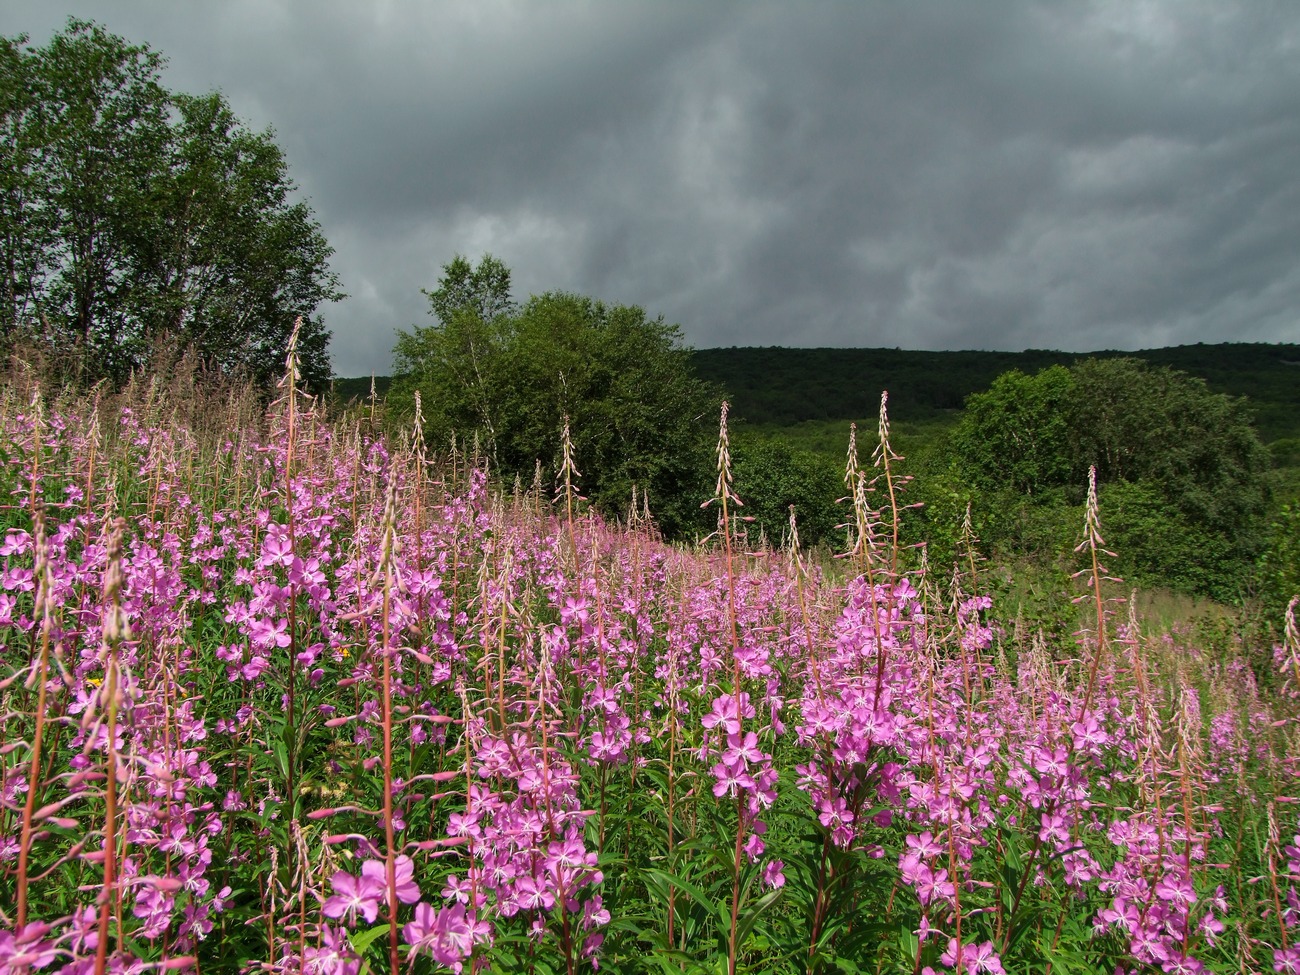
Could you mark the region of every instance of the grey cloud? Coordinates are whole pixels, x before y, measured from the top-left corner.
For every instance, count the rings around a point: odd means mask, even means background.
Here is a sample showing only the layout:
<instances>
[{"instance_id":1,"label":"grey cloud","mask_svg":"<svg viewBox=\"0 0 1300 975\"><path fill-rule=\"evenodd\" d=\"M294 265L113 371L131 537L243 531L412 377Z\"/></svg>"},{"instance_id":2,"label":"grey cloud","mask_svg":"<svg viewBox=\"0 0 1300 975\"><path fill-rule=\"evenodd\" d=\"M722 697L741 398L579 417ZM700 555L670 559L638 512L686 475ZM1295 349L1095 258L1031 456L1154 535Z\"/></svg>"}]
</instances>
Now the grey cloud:
<instances>
[{"instance_id":1,"label":"grey cloud","mask_svg":"<svg viewBox=\"0 0 1300 975\"><path fill-rule=\"evenodd\" d=\"M387 372L394 329L427 322L422 295L452 254L495 252L513 268L519 294L561 288L634 303L681 324L693 345L780 344L938 348L1135 348L1199 341L1300 341L1300 10L1289 4L1206 0L946 3L424 2L241 2L218 4L70 0L68 9L166 53L173 88L223 91L250 125L272 126L337 253L335 265L352 297L328 312L339 373ZM30 32L39 44L63 21L34 0L15 0L0 11L0 33Z\"/></svg>"}]
</instances>

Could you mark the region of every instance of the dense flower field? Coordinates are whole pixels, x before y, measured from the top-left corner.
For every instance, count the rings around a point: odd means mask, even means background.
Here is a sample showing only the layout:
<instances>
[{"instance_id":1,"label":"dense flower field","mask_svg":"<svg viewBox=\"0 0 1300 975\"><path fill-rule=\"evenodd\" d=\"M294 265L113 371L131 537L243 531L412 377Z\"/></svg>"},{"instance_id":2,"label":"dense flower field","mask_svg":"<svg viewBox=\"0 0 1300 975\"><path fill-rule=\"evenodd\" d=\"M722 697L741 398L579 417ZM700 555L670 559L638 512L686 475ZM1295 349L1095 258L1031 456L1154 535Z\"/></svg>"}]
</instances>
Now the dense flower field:
<instances>
[{"instance_id":1,"label":"dense flower field","mask_svg":"<svg viewBox=\"0 0 1300 975\"><path fill-rule=\"evenodd\" d=\"M1095 505L1081 531L1082 630L1067 655L990 611L973 553L956 572L931 573L895 541L905 496L886 434L867 472L850 463L852 551L826 572L789 551L751 551L738 532L723 435L719 454L718 535L692 550L662 544L642 516L616 527L584 512L576 495L582 445L566 456L559 487L496 493L473 458L432 461L419 437L385 442L362 419L328 424L288 389L264 417L236 397L187 407L150 386L117 398L45 399L38 388L12 383L0 406L0 870L0 963L8 971L370 971L627 972L1300 972L1300 823L1295 774L1300 649L1293 623L1264 675L1236 656L1209 657L1178 635L1151 633L1111 598Z\"/></svg>"}]
</instances>

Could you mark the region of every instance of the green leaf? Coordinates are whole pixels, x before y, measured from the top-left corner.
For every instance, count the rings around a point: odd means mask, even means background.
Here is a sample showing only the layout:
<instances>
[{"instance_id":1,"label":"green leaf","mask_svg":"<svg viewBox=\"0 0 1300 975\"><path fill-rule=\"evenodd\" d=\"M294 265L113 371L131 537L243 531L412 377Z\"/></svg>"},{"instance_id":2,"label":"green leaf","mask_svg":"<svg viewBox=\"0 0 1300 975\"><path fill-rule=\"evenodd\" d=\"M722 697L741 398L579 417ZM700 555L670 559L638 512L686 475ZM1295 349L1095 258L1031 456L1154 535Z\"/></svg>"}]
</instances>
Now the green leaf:
<instances>
[{"instance_id":1,"label":"green leaf","mask_svg":"<svg viewBox=\"0 0 1300 975\"><path fill-rule=\"evenodd\" d=\"M349 940L354 950L359 955L364 955L373 942L387 934L390 928L389 924L385 923L362 931L354 931L351 935Z\"/></svg>"},{"instance_id":2,"label":"green leaf","mask_svg":"<svg viewBox=\"0 0 1300 975\"><path fill-rule=\"evenodd\" d=\"M899 926L898 933L898 943L902 953L905 958L915 958L919 947L919 940L915 932L911 930L906 924Z\"/></svg>"},{"instance_id":3,"label":"green leaf","mask_svg":"<svg viewBox=\"0 0 1300 975\"><path fill-rule=\"evenodd\" d=\"M762 914L780 899L783 893L783 888L777 888L761 896L753 905L746 908L742 917L738 919L737 928L737 943L742 944Z\"/></svg>"},{"instance_id":4,"label":"green leaf","mask_svg":"<svg viewBox=\"0 0 1300 975\"><path fill-rule=\"evenodd\" d=\"M710 897L696 885L680 877L663 870L652 868L647 868L642 872L661 881L665 886L670 885L683 892L692 900L709 913L721 916L726 919L725 925L729 926L729 908L724 907ZM722 914L718 912L723 907Z\"/></svg>"},{"instance_id":5,"label":"green leaf","mask_svg":"<svg viewBox=\"0 0 1300 975\"><path fill-rule=\"evenodd\" d=\"M276 738L270 742L281 776L287 781L289 772L288 752L284 741L280 738Z\"/></svg>"}]
</instances>

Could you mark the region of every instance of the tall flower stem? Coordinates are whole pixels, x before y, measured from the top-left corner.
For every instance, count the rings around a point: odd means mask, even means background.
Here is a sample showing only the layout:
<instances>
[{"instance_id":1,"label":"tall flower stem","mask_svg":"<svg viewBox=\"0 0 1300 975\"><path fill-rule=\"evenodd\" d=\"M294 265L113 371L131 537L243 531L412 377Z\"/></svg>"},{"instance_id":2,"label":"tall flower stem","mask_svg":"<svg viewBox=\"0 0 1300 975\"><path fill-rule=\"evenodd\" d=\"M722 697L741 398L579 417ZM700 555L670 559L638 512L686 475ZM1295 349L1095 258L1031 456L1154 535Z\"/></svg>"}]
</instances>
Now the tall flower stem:
<instances>
[{"instance_id":1,"label":"tall flower stem","mask_svg":"<svg viewBox=\"0 0 1300 975\"><path fill-rule=\"evenodd\" d=\"M39 787L44 726L45 722L52 622L51 601L51 578L43 505L38 497L34 504L35 556L34 575L37 591L34 615L41 620L40 647L34 678L37 684L37 700L30 756L29 779L22 817L16 879L17 895L16 931L22 932L26 924L28 909L28 879L30 848L33 841L32 827Z\"/></svg>"},{"instance_id":2,"label":"tall flower stem","mask_svg":"<svg viewBox=\"0 0 1300 975\"><path fill-rule=\"evenodd\" d=\"M732 480L727 422L729 403L723 400L721 408L717 469L718 477L715 498L720 504L720 530L723 538L726 566L728 619L732 665L733 690L737 717L743 718L738 628L735 593L736 586L729 501L734 501L738 507L742 504L732 491ZM745 802L743 794L738 794L735 845L733 856L733 884L728 941L728 975L735 975L738 951L737 939L739 907L741 892L740 876L743 853L745 821Z\"/></svg>"},{"instance_id":3,"label":"tall flower stem","mask_svg":"<svg viewBox=\"0 0 1300 975\"><path fill-rule=\"evenodd\" d=\"M296 771L296 745L295 710L297 654L296 645L296 614L297 594L295 585L290 580L288 610L288 661L286 727L286 798L291 829L298 825L298 813ZM296 417L297 344L302 323L300 316L296 321L289 341L285 375L280 384L285 387L286 405L287 439L284 469L284 487L287 516L287 530L291 552L296 549L293 481Z\"/></svg>"},{"instance_id":4,"label":"tall flower stem","mask_svg":"<svg viewBox=\"0 0 1300 975\"><path fill-rule=\"evenodd\" d=\"M112 911L116 881L117 753L116 746L118 711L119 666L117 647L125 633L120 604L123 578L121 562L124 519L118 518L114 523L108 542L104 590L105 619L102 625L102 651L105 657L105 675L103 685L106 703L106 799L103 850L103 875L99 898L98 933L94 975L104 975L106 970L109 918Z\"/></svg>"},{"instance_id":5,"label":"tall flower stem","mask_svg":"<svg viewBox=\"0 0 1300 975\"><path fill-rule=\"evenodd\" d=\"M395 852L396 847L393 815L392 736L393 715L391 693L391 596L395 578L397 499L397 462L395 458L390 474L381 529L382 539L380 570L382 574L381 642L382 677L381 682L381 715L383 742L383 815L385 834L385 858L389 931L389 955L391 975L399 973L397 905Z\"/></svg>"}]
</instances>

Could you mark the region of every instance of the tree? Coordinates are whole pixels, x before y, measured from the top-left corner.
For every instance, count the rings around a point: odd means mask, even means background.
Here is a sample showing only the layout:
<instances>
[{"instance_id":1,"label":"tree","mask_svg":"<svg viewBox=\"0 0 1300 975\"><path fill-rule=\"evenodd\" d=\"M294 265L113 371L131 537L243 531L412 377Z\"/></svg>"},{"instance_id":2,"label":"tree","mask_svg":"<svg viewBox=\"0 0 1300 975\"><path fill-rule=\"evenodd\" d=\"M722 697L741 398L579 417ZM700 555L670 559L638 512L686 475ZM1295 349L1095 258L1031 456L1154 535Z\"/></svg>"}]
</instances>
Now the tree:
<instances>
[{"instance_id":1,"label":"tree","mask_svg":"<svg viewBox=\"0 0 1300 975\"><path fill-rule=\"evenodd\" d=\"M1271 524L1267 543L1260 560L1262 591L1266 611L1272 621L1281 619L1290 601L1300 596L1300 499L1281 505Z\"/></svg>"},{"instance_id":2,"label":"tree","mask_svg":"<svg viewBox=\"0 0 1300 975\"><path fill-rule=\"evenodd\" d=\"M475 436L500 476L532 479L537 462L553 475L559 469L561 429L567 416L586 495L607 515L623 512L631 500L633 484L646 493L663 529L672 533L696 524L699 502L708 495L710 424L720 394L694 377L678 326L648 317L639 306L607 305L590 297L561 292L537 295L517 307L509 295L509 269L488 254L474 267L460 255L446 265L438 288L427 293L437 324L400 333L395 350L395 380L388 401L394 413L409 416L415 391L420 392L428 440L446 443L454 431L463 443Z\"/></svg>"},{"instance_id":3,"label":"tree","mask_svg":"<svg viewBox=\"0 0 1300 975\"><path fill-rule=\"evenodd\" d=\"M754 519L748 533L756 538L761 530L771 545L777 546L788 540L790 507L794 505L801 545L809 546L821 543L834 547L844 545L845 534L838 526L851 518L851 512L836 501L845 491L840 465L828 457L798 448L782 437L742 434L732 438L734 488L744 504L738 515Z\"/></svg>"},{"instance_id":4,"label":"tree","mask_svg":"<svg viewBox=\"0 0 1300 975\"><path fill-rule=\"evenodd\" d=\"M169 93L159 82L164 60L146 45L132 45L94 24L73 19L45 48L28 49L26 36L0 41L0 135L0 338L26 331L77 355L87 377L121 380L144 363L161 338L192 347L209 363L265 381L280 372L295 318L305 319L298 349L306 386L321 391L329 381L328 333L315 313L320 304L343 297L327 264L332 251L305 203L291 201L295 190L281 151L268 133L250 133L218 94L195 96Z\"/></svg>"},{"instance_id":5,"label":"tree","mask_svg":"<svg viewBox=\"0 0 1300 975\"><path fill-rule=\"evenodd\" d=\"M971 395L952 441L958 465L991 512L1000 516L1004 535L1012 521L1006 515L1028 502L1060 504L1079 499L1090 466L1097 469L1103 524L1120 553L1119 568L1134 581L1225 597L1240 593L1262 545L1269 492L1270 455L1257 436L1244 401L1211 392L1202 381L1165 367L1156 368L1132 358L1085 359L1068 370L1055 366L1030 377L1014 371L998 378L988 393Z\"/></svg>"},{"instance_id":6,"label":"tree","mask_svg":"<svg viewBox=\"0 0 1300 975\"><path fill-rule=\"evenodd\" d=\"M430 300L430 312L438 321L438 325L399 333L395 351L395 381L388 400L398 415L410 412L413 392L420 389L425 402L426 435L436 442L446 442L453 432L478 434L496 460L496 421L500 405L492 401L502 387L500 372L506 329L506 315L515 308L510 292L510 271L503 263L489 254L484 256L476 269L460 254L444 266L438 289L423 292Z\"/></svg>"},{"instance_id":7,"label":"tree","mask_svg":"<svg viewBox=\"0 0 1300 975\"><path fill-rule=\"evenodd\" d=\"M422 290L430 302L430 312L445 326L457 315L466 313L483 322L491 322L515 310L515 305L511 297L511 272L503 262L489 254L484 255L477 266L471 265L466 258L458 254L443 268L444 274L435 291Z\"/></svg>"},{"instance_id":8,"label":"tree","mask_svg":"<svg viewBox=\"0 0 1300 975\"><path fill-rule=\"evenodd\" d=\"M1153 367L1136 358L1088 359L1074 366L1076 395L1071 417L1071 448L1077 472L1086 473L1087 466L1097 467L1099 483L1146 482L1159 492L1167 504L1193 524L1237 539L1239 548L1256 552L1269 497L1267 473L1272 465L1271 457L1256 433L1245 401L1210 392L1203 381L1166 367Z\"/></svg>"},{"instance_id":9,"label":"tree","mask_svg":"<svg viewBox=\"0 0 1300 975\"><path fill-rule=\"evenodd\" d=\"M1069 450L1070 411L1074 382L1070 370L1054 365L1031 376L1013 369L997 377L987 392L971 394L951 440L968 481L985 491L1007 490L1024 496L1035 496L1068 483L1077 471Z\"/></svg>"}]
</instances>

